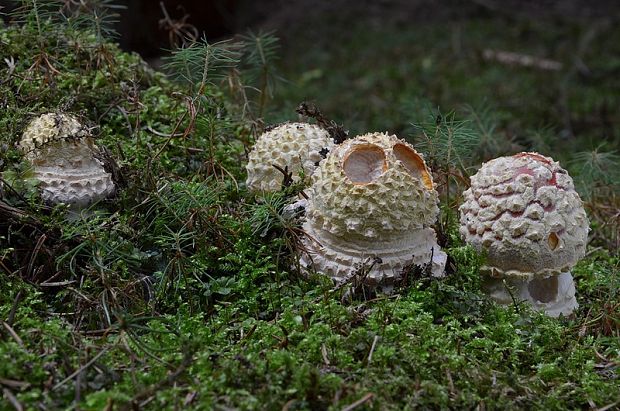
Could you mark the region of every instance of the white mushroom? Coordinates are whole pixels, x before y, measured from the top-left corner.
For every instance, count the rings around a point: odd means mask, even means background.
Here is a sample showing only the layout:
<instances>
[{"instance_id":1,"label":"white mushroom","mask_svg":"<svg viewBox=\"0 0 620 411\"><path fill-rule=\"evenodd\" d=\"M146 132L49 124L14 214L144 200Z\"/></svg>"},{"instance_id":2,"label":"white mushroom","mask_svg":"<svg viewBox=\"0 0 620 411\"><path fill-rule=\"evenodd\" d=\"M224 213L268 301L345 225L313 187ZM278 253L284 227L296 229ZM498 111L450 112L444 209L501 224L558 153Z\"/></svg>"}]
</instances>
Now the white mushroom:
<instances>
[{"instance_id":1,"label":"white mushroom","mask_svg":"<svg viewBox=\"0 0 620 411\"><path fill-rule=\"evenodd\" d=\"M283 170L287 169L292 175L293 181L298 182L300 171L303 171L307 183L318 165L332 148L334 144L328 132L318 126L305 123L286 123L266 132L259 137L249 155L249 161L246 167L248 176L246 182L248 189L255 192L272 192L280 189L285 175L275 166Z\"/></svg>"},{"instance_id":2,"label":"white mushroom","mask_svg":"<svg viewBox=\"0 0 620 411\"><path fill-rule=\"evenodd\" d=\"M306 270L320 272L338 281L344 281L360 270L367 270L366 283L387 287L401 276L404 269L412 265L423 266L430 263L433 275L442 276L447 256L437 246L435 233L430 227L438 215L438 196L433 186L432 177L422 157L407 143L395 136L379 133L372 133L347 140L333 150L313 175L307 207L306 219L303 228L308 235L304 245L306 252L302 252L301 263Z\"/></svg>"},{"instance_id":3,"label":"white mushroom","mask_svg":"<svg viewBox=\"0 0 620 411\"><path fill-rule=\"evenodd\" d=\"M511 303L512 297L529 301L535 308L543 310L553 316L571 313L577 306L572 278L569 271L585 253L589 223L580 198L568 173L550 158L534 153L520 153L510 157L501 157L485 163L471 179L471 186L464 194L464 202L460 209L460 232L465 241L477 249L487 253L487 265L483 267L485 288L492 298L501 303ZM515 292L506 289L504 282L512 286Z\"/></svg>"},{"instance_id":4,"label":"white mushroom","mask_svg":"<svg viewBox=\"0 0 620 411\"><path fill-rule=\"evenodd\" d=\"M26 127L19 145L26 157L34 165L34 177L40 182L39 186L42 198L49 203L61 203L70 205L76 208L81 208L110 195L114 192L115 188L110 174L104 170L103 165L94 155L96 147L88 130L74 117L70 115L57 113L48 113L36 118Z\"/></svg>"}]
</instances>

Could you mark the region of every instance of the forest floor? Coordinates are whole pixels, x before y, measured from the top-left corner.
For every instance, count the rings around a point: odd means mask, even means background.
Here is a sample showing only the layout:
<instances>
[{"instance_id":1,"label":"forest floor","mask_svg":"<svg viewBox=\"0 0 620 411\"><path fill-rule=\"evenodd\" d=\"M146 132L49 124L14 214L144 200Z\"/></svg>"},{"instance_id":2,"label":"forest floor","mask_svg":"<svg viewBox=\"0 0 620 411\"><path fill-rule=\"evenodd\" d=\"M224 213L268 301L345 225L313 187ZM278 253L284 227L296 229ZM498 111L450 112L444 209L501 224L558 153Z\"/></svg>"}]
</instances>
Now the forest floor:
<instances>
[{"instance_id":1,"label":"forest floor","mask_svg":"<svg viewBox=\"0 0 620 411\"><path fill-rule=\"evenodd\" d=\"M546 409L612 409L620 407L620 223L620 111L620 27L614 14L525 16L501 11L487 1L472 8L446 10L439 21L426 18L421 5L411 11L418 15L341 14L325 9L303 15L292 28L286 14L265 21L265 28L288 27L281 33L238 36L232 42L212 45L202 42L174 51L164 68L168 76L149 68L137 55L119 51L101 20L84 10L69 10L62 19L53 7L26 8L13 14L14 23L0 26L0 128L0 190L0 409L222 409ZM249 193L245 185L247 154L266 124L298 120L295 108L306 99L354 134L388 130L418 146L433 170L442 210L435 228L449 259L447 278L437 280L416 271L389 296L351 283L339 288L321 275L307 279L294 268L300 223L288 217L283 208L304 188L298 184L263 197ZM559 160L574 178L592 224L586 256L573 269L579 307L570 317L550 318L518 301L504 308L482 294L480 271L485 258L463 243L459 235L457 210L469 178L484 160L531 149ZM40 113L72 112L91 128L119 187L115 196L68 220L66 207L44 204L32 176L32 168L17 145L27 124Z\"/></svg>"}]
</instances>

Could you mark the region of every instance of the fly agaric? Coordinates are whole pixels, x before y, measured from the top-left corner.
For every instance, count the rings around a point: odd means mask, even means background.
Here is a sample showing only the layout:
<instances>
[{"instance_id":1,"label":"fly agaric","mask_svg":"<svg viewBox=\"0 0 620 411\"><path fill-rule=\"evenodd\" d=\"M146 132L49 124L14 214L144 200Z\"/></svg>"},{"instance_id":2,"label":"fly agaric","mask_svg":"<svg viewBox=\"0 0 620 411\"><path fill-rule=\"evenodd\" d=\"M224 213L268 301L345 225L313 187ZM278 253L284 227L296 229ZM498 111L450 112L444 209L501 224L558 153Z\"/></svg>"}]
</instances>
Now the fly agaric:
<instances>
[{"instance_id":1,"label":"fly agaric","mask_svg":"<svg viewBox=\"0 0 620 411\"><path fill-rule=\"evenodd\" d=\"M484 287L495 301L506 304L513 301L513 296L529 302L536 309L543 310L550 316L568 315L577 307L574 284L569 271L585 253L589 224L582 202L567 171L550 158L536 153L520 153L513 156L498 158L483 164L479 171L471 178L471 186L464 194L464 202L460 209L460 232L465 241L480 251L484 250L487 255L487 265L482 268L485 278ZM512 286L517 292L511 294L504 284Z\"/></svg>"},{"instance_id":2,"label":"fly agaric","mask_svg":"<svg viewBox=\"0 0 620 411\"><path fill-rule=\"evenodd\" d=\"M48 113L40 116L31 121L24 131L19 146L34 167L34 178L38 180L42 198L49 203L63 203L79 209L108 196L113 193L115 189L111 174L105 171L103 165L94 155L96 148L89 130L72 115L57 113Z\"/></svg>"},{"instance_id":3,"label":"fly agaric","mask_svg":"<svg viewBox=\"0 0 620 411\"><path fill-rule=\"evenodd\" d=\"M259 192L272 192L280 189L284 179L283 170L291 173L293 181L297 183L300 179L299 174L302 170L307 182L314 171L327 154L334 144L328 132L318 126L306 123L287 123L276 127L266 132L259 137L249 155L249 161L246 167L247 175L246 185L250 191Z\"/></svg>"},{"instance_id":4,"label":"fly agaric","mask_svg":"<svg viewBox=\"0 0 620 411\"><path fill-rule=\"evenodd\" d=\"M430 263L433 276L442 276L446 260L446 256L437 245L435 233L431 227L438 214L438 195L434 188L431 174L422 157L409 144L395 136L382 133L370 133L350 139L335 147L313 175L303 228L307 234L300 262L304 270L322 273L341 283L366 267L365 282L370 285L378 285L387 289L398 279L406 268L413 265L422 267Z\"/></svg>"}]
</instances>

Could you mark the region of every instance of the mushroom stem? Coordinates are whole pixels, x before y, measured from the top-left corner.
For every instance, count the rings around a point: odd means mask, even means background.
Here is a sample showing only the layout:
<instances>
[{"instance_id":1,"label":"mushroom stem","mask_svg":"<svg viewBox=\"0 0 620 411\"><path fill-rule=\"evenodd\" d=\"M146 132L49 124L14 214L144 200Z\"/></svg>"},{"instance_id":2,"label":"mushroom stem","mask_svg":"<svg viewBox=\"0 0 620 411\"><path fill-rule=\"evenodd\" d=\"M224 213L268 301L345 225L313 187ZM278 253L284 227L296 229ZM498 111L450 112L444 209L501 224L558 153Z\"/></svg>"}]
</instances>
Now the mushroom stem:
<instances>
[{"instance_id":1,"label":"mushroom stem","mask_svg":"<svg viewBox=\"0 0 620 411\"><path fill-rule=\"evenodd\" d=\"M508 277L498 278L484 275L482 288L498 304L507 305L524 301L528 302L534 309L542 311L552 317L571 314L578 306L575 296L574 281L571 272L565 272L558 275L551 275L546 277L536 276L527 278L519 277Z\"/></svg>"}]
</instances>

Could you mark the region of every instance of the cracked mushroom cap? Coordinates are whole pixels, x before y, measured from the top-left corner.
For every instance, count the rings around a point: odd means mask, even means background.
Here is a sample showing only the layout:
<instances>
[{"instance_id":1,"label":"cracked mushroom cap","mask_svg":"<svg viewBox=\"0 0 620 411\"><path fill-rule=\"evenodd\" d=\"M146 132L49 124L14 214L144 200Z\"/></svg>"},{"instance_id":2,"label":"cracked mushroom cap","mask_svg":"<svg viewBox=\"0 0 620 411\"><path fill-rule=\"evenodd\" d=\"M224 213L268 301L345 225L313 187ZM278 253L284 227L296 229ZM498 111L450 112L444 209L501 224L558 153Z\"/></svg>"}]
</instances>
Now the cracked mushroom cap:
<instances>
[{"instance_id":1,"label":"cracked mushroom cap","mask_svg":"<svg viewBox=\"0 0 620 411\"><path fill-rule=\"evenodd\" d=\"M395 136L384 133L369 133L346 141L335 147L312 177L313 183L309 192L310 200L306 216L313 224L337 236L349 235L367 238L381 238L392 235L396 231L405 231L429 226L435 222L438 214L438 195L434 187L431 174L422 157L411 145Z\"/></svg>"},{"instance_id":2,"label":"cracked mushroom cap","mask_svg":"<svg viewBox=\"0 0 620 411\"><path fill-rule=\"evenodd\" d=\"M431 175L422 158L409 144L392 135L381 133L371 133L348 140L335 147L313 176L306 208L306 220L302 226L307 235L301 255L301 265L304 270L320 272L339 282L345 281L353 275L363 273L365 284L387 287L402 276L403 270L411 266L424 267L428 265L433 276L442 277L447 257L437 244L435 232L429 226L436 220L438 195L434 189Z\"/></svg>"},{"instance_id":3,"label":"cracked mushroom cap","mask_svg":"<svg viewBox=\"0 0 620 411\"><path fill-rule=\"evenodd\" d=\"M478 250L485 250L488 255L487 265L484 270L493 276L544 277L568 271L585 255L589 222L578 193L574 189L573 180L559 164L548 157L535 153L520 153L513 156L498 158L483 164L479 171L471 178L471 187L464 192L464 202L460 209L460 232L465 241Z\"/></svg>"},{"instance_id":4,"label":"cracked mushroom cap","mask_svg":"<svg viewBox=\"0 0 620 411\"><path fill-rule=\"evenodd\" d=\"M102 162L95 158L95 153L97 149L87 128L78 121L74 116L57 113L48 113L34 119L26 128L22 136L19 146L33 164L35 178L40 182L39 186L42 198L47 202L68 204L79 207L83 207L111 195L115 189L111 174L105 171Z\"/></svg>"},{"instance_id":5,"label":"cracked mushroom cap","mask_svg":"<svg viewBox=\"0 0 620 411\"><path fill-rule=\"evenodd\" d=\"M281 188L284 176L274 165L284 170L287 166L295 182L300 180L299 174L302 169L307 182L314 171L332 148L334 144L328 132L318 126L306 123L286 123L266 132L259 137L249 155L249 161L246 167L248 176L246 182L248 189L255 192L270 192L277 191Z\"/></svg>"}]
</instances>

